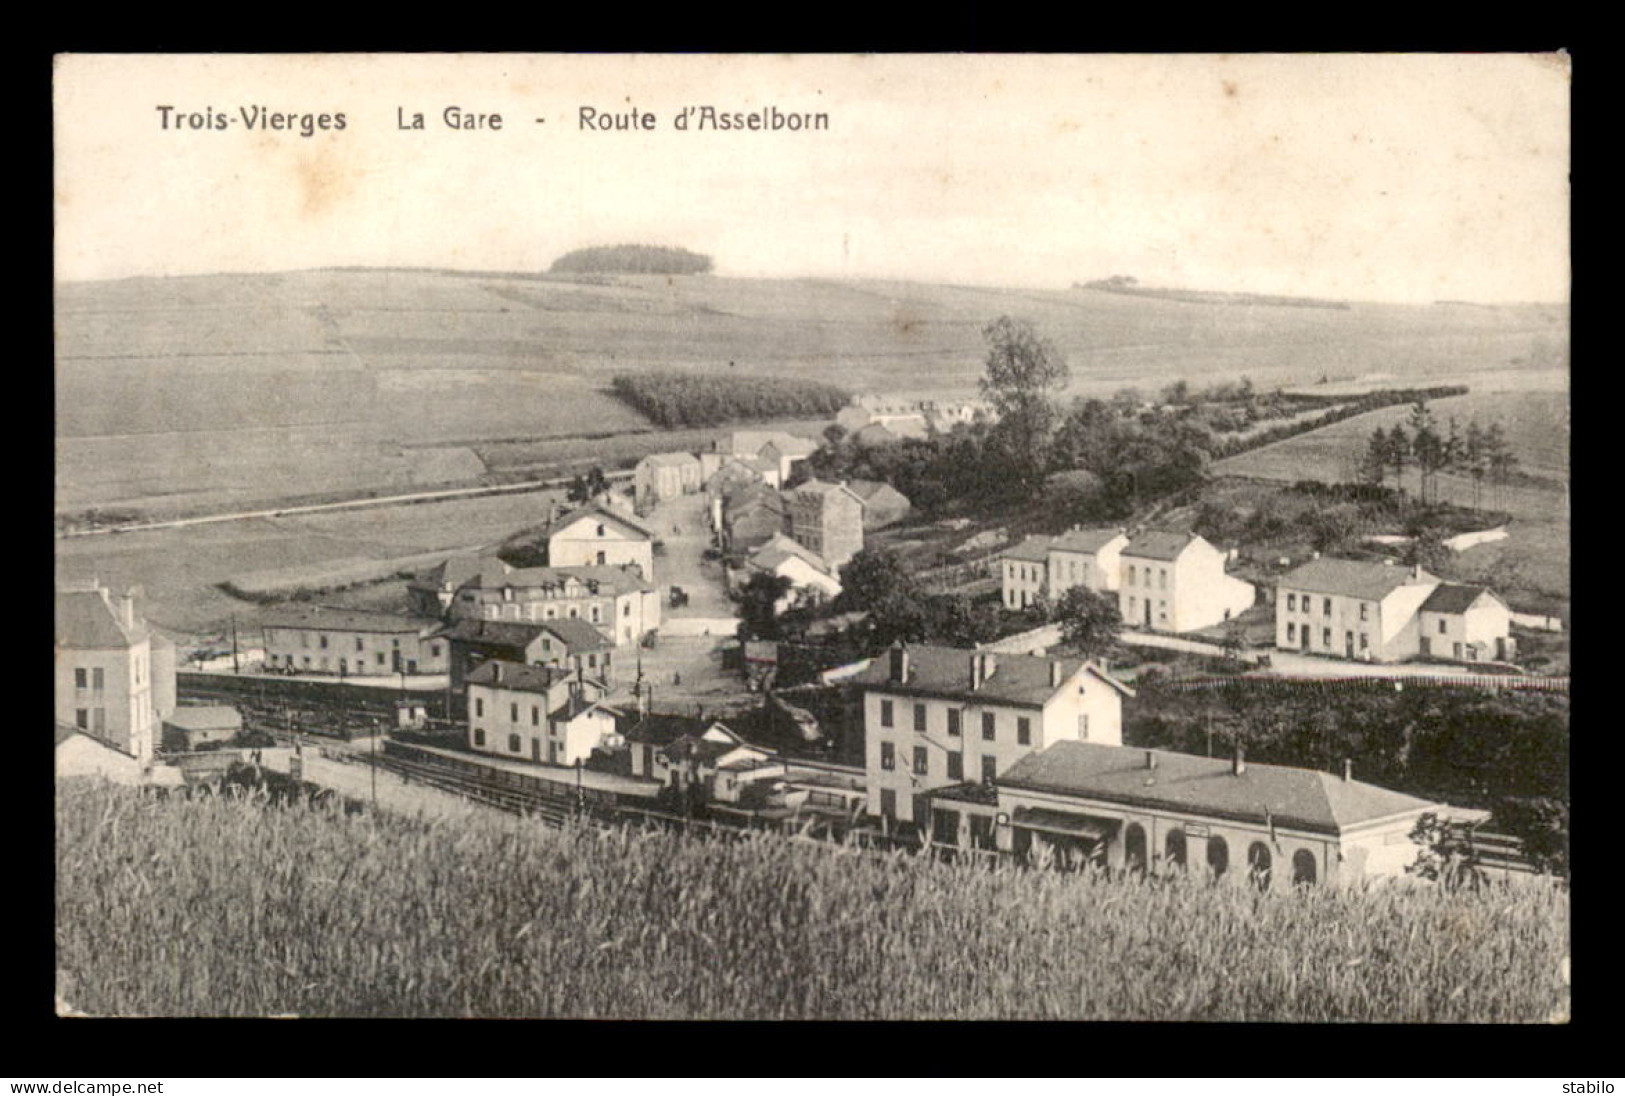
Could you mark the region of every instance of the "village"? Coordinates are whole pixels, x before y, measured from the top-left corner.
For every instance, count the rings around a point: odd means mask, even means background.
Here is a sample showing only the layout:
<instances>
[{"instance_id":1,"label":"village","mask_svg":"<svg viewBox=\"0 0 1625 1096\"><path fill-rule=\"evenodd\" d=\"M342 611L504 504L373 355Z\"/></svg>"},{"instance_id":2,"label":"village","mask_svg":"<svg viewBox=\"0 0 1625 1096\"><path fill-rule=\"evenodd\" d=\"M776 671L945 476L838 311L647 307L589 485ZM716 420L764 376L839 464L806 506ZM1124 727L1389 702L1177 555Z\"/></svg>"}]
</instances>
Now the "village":
<instances>
[{"instance_id":1,"label":"village","mask_svg":"<svg viewBox=\"0 0 1625 1096\"><path fill-rule=\"evenodd\" d=\"M1551 685L1517 668L1512 609L1492 588L1442 580L1418 563L1321 555L1283 560L1268 586L1232 574L1236 551L1183 528L1079 525L1016 538L982 535L979 553L944 576L976 595L995 635L967 644L880 625L890 598L871 575L897 562L887 535L910 518L912 502L886 481L820 479L814 467L830 446L888 447L994 417L987 403L857 395L820 438L758 428L724 433L710 451L652 453L621 478L579 477L568 504L551 504L533 535L447 558L401 583L404 613L302 601L269 607L237 626L231 645L179 666L175 644L144 622L135 592L95 583L58 584L57 770L168 788L219 780L233 764L331 788L355 799L417 811L458 796L559 822L567 815L793 834L1060 866L1160 873L1198 870L1265 888L1406 876L1418 858L1418 826L1483 827L1477 867L1506 880L1536 873L1516 839L1484 828L1492 812L1365 782L1365 756L1322 757L1323 769L1249 759L1244 735L1194 754L1126 736L1145 685L1173 658L1224 671L1195 681L1265 689L1272 681L1431 682L1487 691ZM1105 619L1114 644L1077 644Z\"/></svg>"}]
</instances>

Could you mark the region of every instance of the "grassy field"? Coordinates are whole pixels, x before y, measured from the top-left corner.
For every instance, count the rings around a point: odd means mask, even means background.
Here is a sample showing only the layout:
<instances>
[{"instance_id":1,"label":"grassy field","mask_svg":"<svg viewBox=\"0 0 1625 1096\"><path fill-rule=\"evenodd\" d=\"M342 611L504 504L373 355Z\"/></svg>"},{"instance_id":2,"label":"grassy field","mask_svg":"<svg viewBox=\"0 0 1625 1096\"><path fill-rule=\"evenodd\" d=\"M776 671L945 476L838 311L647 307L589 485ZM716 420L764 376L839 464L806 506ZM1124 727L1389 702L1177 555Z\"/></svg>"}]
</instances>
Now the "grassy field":
<instances>
[{"instance_id":1,"label":"grassy field","mask_svg":"<svg viewBox=\"0 0 1625 1096\"><path fill-rule=\"evenodd\" d=\"M1570 505L1567 484L1569 445L1568 398L1566 392L1529 388L1521 390L1486 391L1434 401L1429 405L1441 426L1454 414L1463 426L1475 415L1481 424L1501 422L1527 476L1517 484L1497 488L1486 481L1476 499L1483 508L1503 510L1513 516L1507 540L1475 547L1453 558L1446 577L1487 583L1514 599L1515 608L1564 612L1570 595ZM1288 481L1319 479L1326 482L1348 482L1372 431L1406 421L1410 409L1397 407L1360 416L1215 463L1212 473ZM1438 477L1438 498L1457 505L1472 506L1476 496L1472 480L1451 474ZM1406 490L1417 491L1415 470L1406 473Z\"/></svg>"},{"instance_id":2,"label":"grassy field","mask_svg":"<svg viewBox=\"0 0 1625 1096\"><path fill-rule=\"evenodd\" d=\"M58 998L89 1014L671 1018L889 1018L1495 1022L1539 1022L1567 1018L1568 896L1548 887L1455 896L1433 888L1317 889L1273 896L1197 883L1114 882L1048 873L952 866L903 855L876 857L764 836L736 843L616 830L549 831L514 819L474 827L223 800L153 800L122 789L71 783L60 788L56 818Z\"/></svg>"},{"instance_id":3,"label":"grassy field","mask_svg":"<svg viewBox=\"0 0 1625 1096\"><path fill-rule=\"evenodd\" d=\"M538 492L519 495L480 497L356 511L340 511L61 540L56 542L56 571L60 578L98 577L117 586L141 585L147 597L143 610L154 624L178 632L213 631L235 612L247 618L257 607L221 593L214 585L244 577L252 583L270 575L283 585L321 585L326 578L368 561L391 560L437 550L494 544L544 519L550 499L563 498L560 492Z\"/></svg>"},{"instance_id":4,"label":"grassy field","mask_svg":"<svg viewBox=\"0 0 1625 1096\"><path fill-rule=\"evenodd\" d=\"M1248 376L1264 387L1389 372L1407 381L1469 371L1507 374L1566 354L1566 313L1561 308L1354 305L1346 311L1247 304L1192 303L1082 290L1006 290L906 283L647 276L585 279L424 271L322 271L269 275L224 275L61 284L56 291L58 508L160 501L215 505L347 487L428 484L445 468L468 470L465 449L493 439L565 439L646 429L648 423L606 391L614 371L734 368L751 376L816 378L860 390L945 395L973 393L985 355L981 328L1003 312L1030 317L1071 358L1075 393L1104 394L1129 384L1152 390L1181 377L1204 382ZM423 465L401 455L401 447L446 445L453 453Z\"/></svg>"}]
</instances>

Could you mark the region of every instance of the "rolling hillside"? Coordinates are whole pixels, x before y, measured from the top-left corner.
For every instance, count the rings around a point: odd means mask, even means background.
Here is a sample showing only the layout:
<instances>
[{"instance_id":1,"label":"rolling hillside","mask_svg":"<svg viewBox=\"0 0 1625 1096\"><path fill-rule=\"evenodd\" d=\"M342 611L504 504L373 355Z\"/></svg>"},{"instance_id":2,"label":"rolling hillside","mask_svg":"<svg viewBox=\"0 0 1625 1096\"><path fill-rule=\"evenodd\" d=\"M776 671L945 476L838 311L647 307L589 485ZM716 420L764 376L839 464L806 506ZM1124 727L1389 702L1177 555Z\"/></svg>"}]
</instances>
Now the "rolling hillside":
<instances>
[{"instance_id":1,"label":"rolling hillside","mask_svg":"<svg viewBox=\"0 0 1625 1096\"><path fill-rule=\"evenodd\" d=\"M427 485L476 470L478 442L493 439L563 439L649 430L649 423L607 393L609 374L620 369L733 369L764 376L815 376L860 390L968 395L982 370L982 326L1005 311L1029 317L1068 354L1079 394L1248 375L1261 386L1378 374L1435 379L1566 361L1566 314L1561 308L1355 305L1346 310L1190 302L1086 290L1007 290L904 283L640 276L557 276L385 270L321 270L281 274L154 278L60 285L56 291L58 509L113 505L216 506L347 487Z\"/></svg>"}]
</instances>

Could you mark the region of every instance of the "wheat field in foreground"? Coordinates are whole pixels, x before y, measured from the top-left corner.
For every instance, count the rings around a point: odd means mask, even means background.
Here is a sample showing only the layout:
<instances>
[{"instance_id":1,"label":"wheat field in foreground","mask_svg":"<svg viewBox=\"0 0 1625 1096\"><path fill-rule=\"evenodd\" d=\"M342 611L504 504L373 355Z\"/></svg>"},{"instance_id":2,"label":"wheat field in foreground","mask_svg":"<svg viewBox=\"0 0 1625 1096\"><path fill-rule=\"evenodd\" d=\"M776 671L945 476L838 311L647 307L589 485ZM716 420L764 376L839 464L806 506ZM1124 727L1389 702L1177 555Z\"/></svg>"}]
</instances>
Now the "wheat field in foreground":
<instances>
[{"instance_id":1,"label":"wheat field in foreground","mask_svg":"<svg viewBox=\"0 0 1625 1096\"><path fill-rule=\"evenodd\" d=\"M1547 886L1452 895L1431 887L1322 888L1272 896L1195 881L1151 882L952 865L900 854L882 856L764 836L729 842L625 829L546 830L524 820L471 815L464 824L434 823L237 798L157 799L102 784L62 785L57 800L57 996L63 1006L94 1015L236 1015L664 1018L999 1019L1538 1022L1567 1018L1568 895Z\"/></svg>"}]
</instances>

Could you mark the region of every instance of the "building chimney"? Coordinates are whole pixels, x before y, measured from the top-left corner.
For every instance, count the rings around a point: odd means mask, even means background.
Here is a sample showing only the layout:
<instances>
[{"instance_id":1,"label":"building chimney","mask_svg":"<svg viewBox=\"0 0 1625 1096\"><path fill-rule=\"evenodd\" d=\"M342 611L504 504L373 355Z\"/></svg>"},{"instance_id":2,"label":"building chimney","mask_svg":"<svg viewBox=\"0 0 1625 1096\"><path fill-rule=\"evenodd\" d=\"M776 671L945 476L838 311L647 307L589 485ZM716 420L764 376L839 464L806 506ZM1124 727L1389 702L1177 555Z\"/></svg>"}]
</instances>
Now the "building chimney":
<instances>
[{"instance_id":1,"label":"building chimney","mask_svg":"<svg viewBox=\"0 0 1625 1096\"><path fill-rule=\"evenodd\" d=\"M996 671L997 660L993 652L983 650L980 654L981 660L980 683L985 684L986 680L990 679Z\"/></svg>"},{"instance_id":2,"label":"building chimney","mask_svg":"<svg viewBox=\"0 0 1625 1096\"><path fill-rule=\"evenodd\" d=\"M126 630L133 630L135 626L134 611L135 590L112 597L112 607L119 622Z\"/></svg>"},{"instance_id":3,"label":"building chimney","mask_svg":"<svg viewBox=\"0 0 1625 1096\"><path fill-rule=\"evenodd\" d=\"M1049 684L1052 689L1061 686L1063 675L1063 670L1062 663L1057 660L1051 660L1049 664Z\"/></svg>"},{"instance_id":4,"label":"building chimney","mask_svg":"<svg viewBox=\"0 0 1625 1096\"><path fill-rule=\"evenodd\" d=\"M1153 750L1147 749L1145 752L1145 768L1148 770L1154 770L1156 767L1156 758Z\"/></svg>"},{"instance_id":5,"label":"building chimney","mask_svg":"<svg viewBox=\"0 0 1625 1096\"><path fill-rule=\"evenodd\" d=\"M890 680L897 683L906 683L909 675L909 656L906 647L900 644L891 648L889 653L890 661Z\"/></svg>"},{"instance_id":6,"label":"building chimney","mask_svg":"<svg viewBox=\"0 0 1625 1096\"><path fill-rule=\"evenodd\" d=\"M503 667L500 661L493 661L493 682L497 684L501 684L503 679Z\"/></svg>"},{"instance_id":7,"label":"building chimney","mask_svg":"<svg viewBox=\"0 0 1625 1096\"><path fill-rule=\"evenodd\" d=\"M1243 744L1239 741L1235 743L1232 762L1232 775L1239 776L1245 773L1245 749Z\"/></svg>"},{"instance_id":8,"label":"building chimney","mask_svg":"<svg viewBox=\"0 0 1625 1096\"><path fill-rule=\"evenodd\" d=\"M970 689L973 691L978 690L982 682L982 653L974 650L969 656L969 675Z\"/></svg>"},{"instance_id":9,"label":"building chimney","mask_svg":"<svg viewBox=\"0 0 1625 1096\"><path fill-rule=\"evenodd\" d=\"M1413 579L1420 580L1422 577L1422 568L1419 562L1412 565L1412 575Z\"/></svg>"},{"instance_id":10,"label":"building chimney","mask_svg":"<svg viewBox=\"0 0 1625 1096\"><path fill-rule=\"evenodd\" d=\"M1352 781L1352 759L1346 757L1343 761L1343 779L1346 783Z\"/></svg>"}]
</instances>

